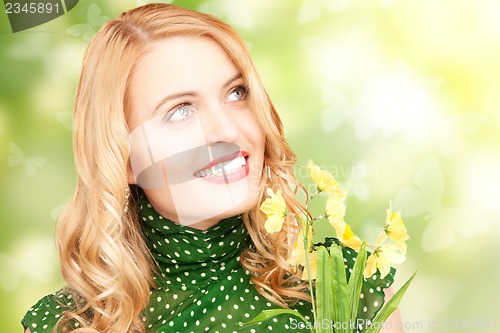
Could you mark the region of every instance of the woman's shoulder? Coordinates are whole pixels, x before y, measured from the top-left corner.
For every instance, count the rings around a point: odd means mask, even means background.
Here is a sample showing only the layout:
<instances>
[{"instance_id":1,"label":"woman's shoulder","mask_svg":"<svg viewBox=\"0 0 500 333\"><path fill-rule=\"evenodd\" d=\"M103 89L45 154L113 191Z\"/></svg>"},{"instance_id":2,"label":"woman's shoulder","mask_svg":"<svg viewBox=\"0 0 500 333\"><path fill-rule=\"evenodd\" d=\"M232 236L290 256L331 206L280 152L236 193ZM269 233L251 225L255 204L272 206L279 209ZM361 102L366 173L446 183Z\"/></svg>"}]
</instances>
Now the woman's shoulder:
<instances>
[{"instance_id":1,"label":"woman's shoulder","mask_svg":"<svg viewBox=\"0 0 500 333\"><path fill-rule=\"evenodd\" d=\"M72 309L74 306L74 300L72 295L68 290L63 288L63 289L45 296L42 298L28 310L21 321L25 331L28 327L32 333L52 332L53 329L61 318L63 312Z\"/></svg>"}]
</instances>

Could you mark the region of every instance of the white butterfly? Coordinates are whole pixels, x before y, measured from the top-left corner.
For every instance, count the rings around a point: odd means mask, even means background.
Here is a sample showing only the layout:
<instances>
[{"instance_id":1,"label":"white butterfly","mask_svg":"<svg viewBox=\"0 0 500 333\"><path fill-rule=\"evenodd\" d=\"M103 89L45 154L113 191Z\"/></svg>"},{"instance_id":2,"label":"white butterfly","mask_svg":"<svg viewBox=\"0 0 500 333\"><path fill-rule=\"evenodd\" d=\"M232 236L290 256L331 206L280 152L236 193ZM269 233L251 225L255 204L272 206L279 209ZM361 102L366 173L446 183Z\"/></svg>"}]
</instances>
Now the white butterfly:
<instances>
[{"instance_id":1,"label":"white butterfly","mask_svg":"<svg viewBox=\"0 0 500 333\"><path fill-rule=\"evenodd\" d=\"M423 219L429 221L422 234L421 243L423 250L430 252L440 251L453 245L461 238L469 238L486 232L491 229L492 224L490 220L475 210L467 207L446 207L443 203L443 199L445 192L445 186L443 174L440 166L436 159L431 157L424 161L414 177L415 186L403 188L396 196L393 201L393 206L402 210L404 216L409 217L423 216Z\"/></svg>"},{"instance_id":2,"label":"white butterfly","mask_svg":"<svg viewBox=\"0 0 500 333\"><path fill-rule=\"evenodd\" d=\"M76 36L81 36L85 41L89 41L104 23L109 19L107 16L101 15L102 11L94 2L88 8L87 12L87 16L88 22L83 24L77 24L70 27L65 30L65 32L71 35Z\"/></svg>"},{"instance_id":3,"label":"white butterfly","mask_svg":"<svg viewBox=\"0 0 500 333\"><path fill-rule=\"evenodd\" d=\"M33 176L38 170L40 168L46 163L46 159L38 156L25 157L25 156L21 148L14 143L10 143L9 148L10 154L8 158L8 165L12 167L20 166L20 165L24 166L25 173L29 176Z\"/></svg>"}]
</instances>

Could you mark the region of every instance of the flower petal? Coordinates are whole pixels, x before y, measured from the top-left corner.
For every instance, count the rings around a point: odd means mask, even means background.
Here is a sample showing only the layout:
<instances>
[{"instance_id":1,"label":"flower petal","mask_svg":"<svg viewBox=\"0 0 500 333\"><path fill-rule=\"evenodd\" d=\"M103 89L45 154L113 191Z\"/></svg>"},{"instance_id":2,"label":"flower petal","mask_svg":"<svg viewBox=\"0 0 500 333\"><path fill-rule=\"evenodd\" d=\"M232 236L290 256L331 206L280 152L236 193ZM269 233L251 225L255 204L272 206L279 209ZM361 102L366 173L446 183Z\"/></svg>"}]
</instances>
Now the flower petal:
<instances>
[{"instance_id":1,"label":"flower petal","mask_svg":"<svg viewBox=\"0 0 500 333\"><path fill-rule=\"evenodd\" d=\"M346 210L346 206L344 202L345 194L339 193L334 194L336 195L330 195L327 200L326 207L326 213L328 220L333 227L336 231L338 238L342 237L345 231L345 225L344 218Z\"/></svg>"},{"instance_id":2,"label":"flower petal","mask_svg":"<svg viewBox=\"0 0 500 333\"><path fill-rule=\"evenodd\" d=\"M384 243L384 241L388 239L388 236L385 230L382 230L379 234L376 239L376 247L378 247Z\"/></svg>"},{"instance_id":3,"label":"flower petal","mask_svg":"<svg viewBox=\"0 0 500 333\"><path fill-rule=\"evenodd\" d=\"M272 189L268 188L267 191L269 197L264 200L260 207L261 211L266 214L267 218L264 226L267 232L271 233L276 232L280 230L287 212L286 203L284 199L281 194L279 189L275 195Z\"/></svg>"},{"instance_id":4,"label":"flower petal","mask_svg":"<svg viewBox=\"0 0 500 333\"><path fill-rule=\"evenodd\" d=\"M393 244L388 244L390 245L384 245L380 247L380 250L384 255L388 263L393 264L399 264L405 261L406 259L405 255L401 253L399 248L397 245Z\"/></svg>"},{"instance_id":5,"label":"flower petal","mask_svg":"<svg viewBox=\"0 0 500 333\"><path fill-rule=\"evenodd\" d=\"M366 263L366 265L364 271L364 277L368 279L369 278L376 272L377 268L377 260L375 252L374 252L367 258Z\"/></svg>"},{"instance_id":6,"label":"flower petal","mask_svg":"<svg viewBox=\"0 0 500 333\"><path fill-rule=\"evenodd\" d=\"M281 230L283 224L284 218L277 215L270 215L265 222L264 226L266 230L268 233L272 233L277 232Z\"/></svg>"},{"instance_id":7,"label":"flower petal","mask_svg":"<svg viewBox=\"0 0 500 333\"><path fill-rule=\"evenodd\" d=\"M401 216L401 212L394 213L390 207L387 211L386 224L385 230L387 234L393 242L399 243L403 242L409 239L409 237Z\"/></svg>"},{"instance_id":8,"label":"flower petal","mask_svg":"<svg viewBox=\"0 0 500 333\"><path fill-rule=\"evenodd\" d=\"M314 252L309 253L308 260L309 258L309 268L310 272L309 273L304 259L304 261L303 268L304 266L303 273L301 279L305 281L310 279L315 281L316 277L317 264L316 255L316 251L312 251Z\"/></svg>"},{"instance_id":9,"label":"flower petal","mask_svg":"<svg viewBox=\"0 0 500 333\"><path fill-rule=\"evenodd\" d=\"M338 184L334 177L331 173L326 170L322 170L310 160L309 160L308 164L308 168L310 176L317 186L318 190L321 192L331 192L338 189Z\"/></svg>"},{"instance_id":10,"label":"flower petal","mask_svg":"<svg viewBox=\"0 0 500 333\"><path fill-rule=\"evenodd\" d=\"M380 272L380 276L382 279L386 277L389 274L391 266L386 257L384 252L382 251L378 253L377 254L377 266Z\"/></svg>"},{"instance_id":11,"label":"flower petal","mask_svg":"<svg viewBox=\"0 0 500 333\"><path fill-rule=\"evenodd\" d=\"M361 247L362 243L361 239L352 232L351 227L347 224L345 224L345 231L341 238L339 238L340 241L343 247L349 247L355 250L355 251L359 251L360 247Z\"/></svg>"}]
</instances>

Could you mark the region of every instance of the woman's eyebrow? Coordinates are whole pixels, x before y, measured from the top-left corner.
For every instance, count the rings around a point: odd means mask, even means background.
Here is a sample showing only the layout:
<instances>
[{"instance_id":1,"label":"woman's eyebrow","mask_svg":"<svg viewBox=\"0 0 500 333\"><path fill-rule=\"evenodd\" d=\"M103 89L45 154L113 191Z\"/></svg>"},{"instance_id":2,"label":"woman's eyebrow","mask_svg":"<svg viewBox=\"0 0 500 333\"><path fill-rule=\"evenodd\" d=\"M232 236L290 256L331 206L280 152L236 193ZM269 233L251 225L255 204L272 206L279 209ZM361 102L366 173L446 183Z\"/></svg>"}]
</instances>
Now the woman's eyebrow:
<instances>
[{"instance_id":1,"label":"woman's eyebrow","mask_svg":"<svg viewBox=\"0 0 500 333\"><path fill-rule=\"evenodd\" d=\"M169 95L168 95L161 100L156 107L153 112L153 115L157 113L159 108L164 104L169 101L185 97L193 97L197 95L197 92L193 91L186 91L184 92L180 92ZM226 88L234 82L238 80L243 78L242 73L238 73L232 77L228 80L222 85L222 89Z\"/></svg>"},{"instance_id":2,"label":"woman's eyebrow","mask_svg":"<svg viewBox=\"0 0 500 333\"><path fill-rule=\"evenodd\" d=\"M241 73L237 73L237 74L232 77L232 78L227 81L226 82L223 86L223 88L225 88L230 85L234 82L238 80L243 78L242 74Z\"/></svg>"},{"instance_id":3,"label":"woman's eyebrow","mask_svg":"<svg viewBox=\"0 0 500 333\"><path fill-rule=\"evenodd\" d=\"M171 100L173 100L185 97L192 97L196 95L196 92L192 91L189 91L185 92L181 92L166 96L160 101L156 107L153 112L153 114L155 114L159 111L158 110L162 105Z\"/></svg>"}]
</instances>

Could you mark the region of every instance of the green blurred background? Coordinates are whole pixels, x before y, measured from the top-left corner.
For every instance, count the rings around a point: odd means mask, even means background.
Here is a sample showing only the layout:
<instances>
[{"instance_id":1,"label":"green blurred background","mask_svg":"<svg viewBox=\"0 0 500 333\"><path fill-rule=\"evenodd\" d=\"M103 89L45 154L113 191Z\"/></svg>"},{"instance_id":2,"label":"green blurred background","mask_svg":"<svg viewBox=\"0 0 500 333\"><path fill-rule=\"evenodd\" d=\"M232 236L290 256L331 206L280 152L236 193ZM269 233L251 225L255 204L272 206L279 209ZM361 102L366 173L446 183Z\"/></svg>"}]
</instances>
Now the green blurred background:
<instances>
[{"instance_id":1,"label":"green blurred background","mask_svg":"<svg viewBox=\"0 0 500 333\"><path fill-rule=\"evenodd\" d=\"M287 139L298 155L301 166L310 158L332 172L349 192L347 220L363 238L374 228L382 226L389 201L395 209L401 209L410 235L407 261L399 267L396 285L400 285L417 269L418 274L401 306L407 332L499 332L498 298L500 196L500 2L496 0L457 1L452 0L237 0L187 1L177 0L175 4L213 14L234 26L248 44L268 90L285 123ZM83 1L67 14L40 26L13 35L3 6L0 15L0 220L0 320L3 332L21 332L19 320L27 309L42 296L63 286L52 236L57 212L69 201L75 186L75 174L71 147L73 99L83 53L89 39L104 21L147 1ZM306 168L297 168L297 175L305 180Z\"/></svg>"}]
</instances>

